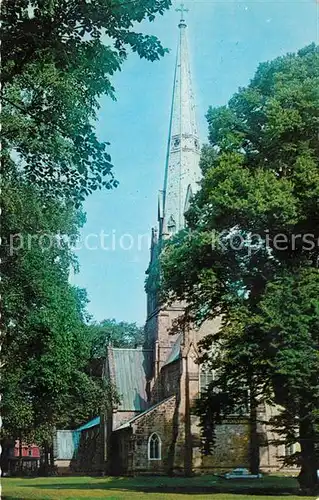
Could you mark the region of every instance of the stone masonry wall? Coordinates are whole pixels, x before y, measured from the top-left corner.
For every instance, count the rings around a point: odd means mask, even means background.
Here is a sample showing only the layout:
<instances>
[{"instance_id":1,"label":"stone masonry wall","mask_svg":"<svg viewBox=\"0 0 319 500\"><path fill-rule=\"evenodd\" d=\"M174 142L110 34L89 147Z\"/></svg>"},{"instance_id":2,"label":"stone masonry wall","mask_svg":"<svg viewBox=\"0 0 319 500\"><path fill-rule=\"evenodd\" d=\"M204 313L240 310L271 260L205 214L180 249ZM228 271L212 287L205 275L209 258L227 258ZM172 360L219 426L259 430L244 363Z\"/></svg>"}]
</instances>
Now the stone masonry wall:
<instances>
[{"instance_id":1,"label":"stone masonry wall","mask_svg":"<svg viewBox=\"0 0 319 500\"><path fill-rule=\"evenodd\" d=\"M103 456L103 434L101 431L101 426L96 426L92 428L81 432L79 447L76 457L71 460L70 467L71 471L79 473L102 473L104 469Z\"/></svg>"},{"instance_id":2,"label":"stone masonry wall","mask_svg":"<svg viewBox=\"0 0 319 500\"><path fill-rule=\"evenodd\" d=\"M207 456L202 455L197 438L193 439L194 447L193 450L193 469L198 472L219 472L238 467L243 467L247 468L249 465L249 431L247 423L238 421L239 422L227 423L216 427L216 443L211 455Z\"/></svg>"},{"instance_id":3,"label":"stone masonry wall","mask_svg":"<svg viewBox=\"0 0 319 500\"><path fill-rule=\"evenodd\" d=\"M179 392L180 376L180 371L181 369L179 360L176 361L168 365L163 367L161 371L161 377L162 399L164 399Z\"/></svg>"},{"instance_id":4,"label":"stone masonry wall","mask_svg":"<svg viewBox=\"0 0 319 500\"><path fill-rule=\"evenodd\" d=\"M133 450L133 462L132 466L135 472L154 473L167 473L172 465L171 463L172 457L173 421L175 412L176 398L172 397L138 419L133 425L133 437L134 441ZM161 460L148 460L148 442L150 435L155 432L157 433L161 440L161 446L162 456Z\"/></svg>"},{"instance_id":5,"label":"stone masonry wall","mask_svg":"<svg viewBox=\"0 0 319 500\"><path fill-rule=\"evenodd\" d=\"M141 412L137 411L114 411L112 416L113 422L113 430L115 430L123 424L127 422L136 416Z\"/></svg>"}]
</instances>

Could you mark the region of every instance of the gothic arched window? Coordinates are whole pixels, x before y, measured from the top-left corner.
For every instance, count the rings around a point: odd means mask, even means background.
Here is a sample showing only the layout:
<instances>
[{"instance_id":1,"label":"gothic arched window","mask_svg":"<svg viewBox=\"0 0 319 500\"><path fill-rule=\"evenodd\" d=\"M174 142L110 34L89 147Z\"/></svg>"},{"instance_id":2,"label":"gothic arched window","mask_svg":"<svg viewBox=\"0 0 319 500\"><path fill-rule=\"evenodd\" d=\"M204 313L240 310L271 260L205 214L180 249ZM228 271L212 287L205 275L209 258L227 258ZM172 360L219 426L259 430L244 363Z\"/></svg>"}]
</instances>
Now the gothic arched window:
<instances>
[{"instance_id":1,"label":"gothic arched window","mask_svg":"<svg viewBox=\"0 0 319 500\"><path fill-rule=\"evenodd\" d=\"M215 380L214 371L205 366L202 366L200 370L200 378L199 380L200 384L199 391L200 389L200 394L203 394L210 384L212 382Z\"/></svg>"},{"instance_id":2,"label":"gothic arched window","mask_svg":"<svg viewBox=\"0 0 319 500\"><path fill-rule=\"evenodd\" d=\"M153 433L149 438L148 445L148 456L149 460L161 460L161 440L157 433Z\"/></svg>"}]
</instances>

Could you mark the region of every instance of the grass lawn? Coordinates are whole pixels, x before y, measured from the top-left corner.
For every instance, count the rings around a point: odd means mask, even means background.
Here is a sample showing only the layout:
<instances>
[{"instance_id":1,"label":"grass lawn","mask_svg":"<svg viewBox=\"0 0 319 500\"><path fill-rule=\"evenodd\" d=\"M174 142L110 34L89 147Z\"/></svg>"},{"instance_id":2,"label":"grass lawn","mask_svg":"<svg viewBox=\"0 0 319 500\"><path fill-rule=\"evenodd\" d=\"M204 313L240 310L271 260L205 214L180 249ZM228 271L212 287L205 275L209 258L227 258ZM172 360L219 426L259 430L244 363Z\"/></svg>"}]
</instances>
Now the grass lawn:
<instances>
[{"instance_id":1,"label":"grass lawn","mask_svg":"<svg viewBox=\"0 0 319 500\"><path fill-rule=\"evenodd\" d=\"M265 477L259 480L228 480L220 479L214 476L202 476L194 478L144 477L130 478L120 478L108 477L104 478L82 477L59 477L28 479L2 478L2 500L79 500L83 499L92 500L110 500L133 499L170 500L174 499L183 500L190 500L193 496L197 500L205 499L226 500L305 500L310 498L297 496L297 481L293 478L274 476Z\"/></svg>"}]
</instances>

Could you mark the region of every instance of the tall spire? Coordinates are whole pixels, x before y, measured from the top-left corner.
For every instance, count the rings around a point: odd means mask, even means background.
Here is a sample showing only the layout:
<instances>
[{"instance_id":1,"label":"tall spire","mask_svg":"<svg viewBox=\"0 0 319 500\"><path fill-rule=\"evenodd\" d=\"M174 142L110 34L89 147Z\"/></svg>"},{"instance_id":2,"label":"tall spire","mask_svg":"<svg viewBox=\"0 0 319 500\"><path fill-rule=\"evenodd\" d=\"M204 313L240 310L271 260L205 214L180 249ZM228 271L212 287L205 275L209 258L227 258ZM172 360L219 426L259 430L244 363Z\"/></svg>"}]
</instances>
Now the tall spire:
<instances>
[{"instance_id":1,"label":"tall spire","mask_svg":"<svg viewBox=\"0 0 319 500\"><path fill-rule=\"evenodd\" d=\"M173 234L184 227L184 215L191 197L197 190L201 175L199 166L200 146L196 116L195 104L188 51L187 30L187 25L184 18L184 13L188 11L183 4L177 11L181 12L181 19L179 23L179 39L175 71L168 145L164 184L164 189L161 193L159 206L160 230L161 235L166 234Z\"/></svg>"}]
</instances>

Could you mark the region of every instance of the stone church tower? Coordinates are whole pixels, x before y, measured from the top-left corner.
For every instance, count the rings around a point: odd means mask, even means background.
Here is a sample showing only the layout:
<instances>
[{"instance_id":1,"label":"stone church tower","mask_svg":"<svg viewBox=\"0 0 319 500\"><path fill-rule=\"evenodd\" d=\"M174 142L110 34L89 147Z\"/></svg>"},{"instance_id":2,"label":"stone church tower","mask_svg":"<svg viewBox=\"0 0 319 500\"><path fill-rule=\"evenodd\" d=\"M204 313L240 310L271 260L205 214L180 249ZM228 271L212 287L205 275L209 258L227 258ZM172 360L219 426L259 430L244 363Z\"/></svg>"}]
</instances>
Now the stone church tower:
<instances>
[{"instance_id":1,"label":"stone church tower","mask_svg":"<svg viewBox=\"0 0 319 500\"><path fill-rule=\"evenodd\" d=\"M197 363L198 355L197 344L202 337L219 329L220 319L205 323L198 331L180 331L172 336L171 329L175 320L183 314L183 304L177 303L170 305L160 303L157 296L159 272L159 257L164 241L185 226L184 215L193 194L198 190L201 174L199 166L200 149L187 40L187 27L182 6L179 26L179 36L169 128L169 135L164 178L164 189L160 192L158 204L158 228L152 231L151 255L146 288L147 294L147 315L144 347L133 349L108 347L103 376L112 381L120 400L104 415L90 426L89 432L94 434L97 443L91 445L91 439L82 439L84 446L82 455L90 458L92 452L91 464L96 462L99 469L115 475L144 473L155 474L186 474L223 471L238 467L247 467L249 460L249 422L245 416L234 415L216 429L216 445L211 456L204 456L201 451L200 431L198 419L192 412L194 401L214 376ZM278 450L268 444L269 434L260 426L259 431L264 443L261 449L261 465L265 470L278 469ZM96 450L100 450L100 458L95 460ZM265 418L269 418L264 408Z\"/></svg>"},{"instance_id":2,"label":"stone church tower","mask_svg":"<svg viewBox=\"0 0 319 500\"><path fill-rule=\"evenodd\" d=\"M179 30L178 45L175 69L172 99L169 126L169 132L163 190L159 192L158 207L158 229L153 229L152 236L151 255L146 288L148 298L147 302L146 341L146 346L154 351L154 363L153 382L158 379L160 371L177 341L181 342L177 337L169 334L174 320L183 313L183 308L181 304L175 304L171 306L163 306L159 304L157 294L158 260L163 241L182 229L186 223L184 215L188 208L191 197L198 190L201 177L201 173L199 165L200 157L200 144L196 113L196 107L193 86L188 46L187 27L184 17L185 8L180 9L181 19L178 26ZM152 397L154 401L161 396L153 391Z\"/></svg>"}]
</instances>

